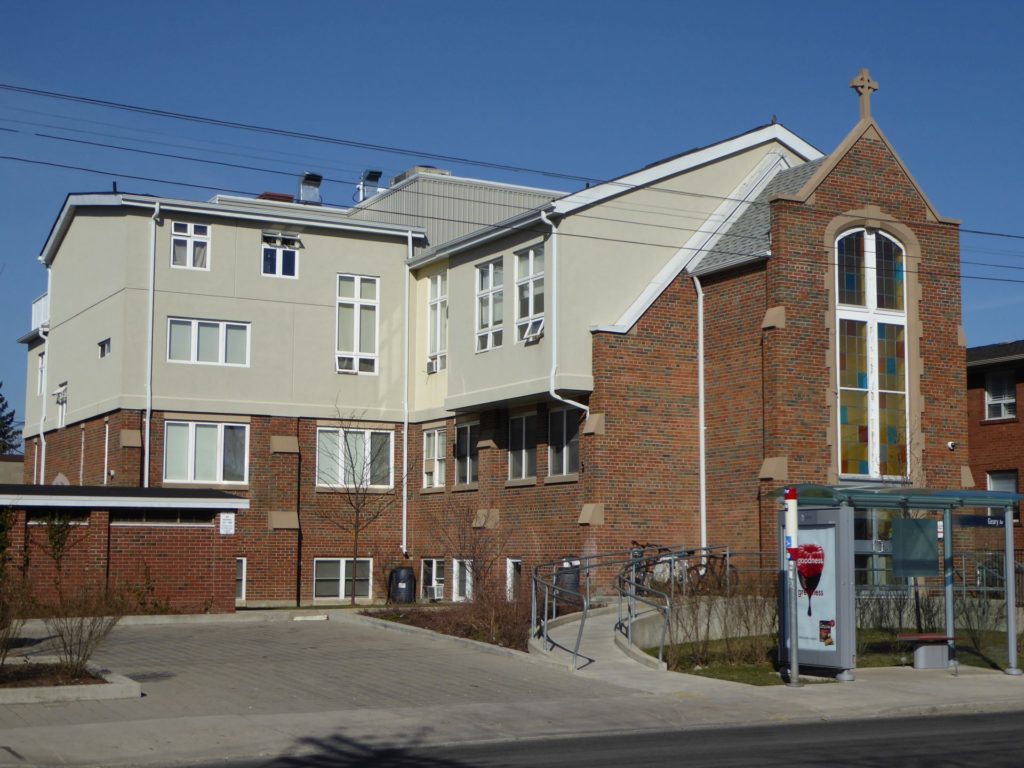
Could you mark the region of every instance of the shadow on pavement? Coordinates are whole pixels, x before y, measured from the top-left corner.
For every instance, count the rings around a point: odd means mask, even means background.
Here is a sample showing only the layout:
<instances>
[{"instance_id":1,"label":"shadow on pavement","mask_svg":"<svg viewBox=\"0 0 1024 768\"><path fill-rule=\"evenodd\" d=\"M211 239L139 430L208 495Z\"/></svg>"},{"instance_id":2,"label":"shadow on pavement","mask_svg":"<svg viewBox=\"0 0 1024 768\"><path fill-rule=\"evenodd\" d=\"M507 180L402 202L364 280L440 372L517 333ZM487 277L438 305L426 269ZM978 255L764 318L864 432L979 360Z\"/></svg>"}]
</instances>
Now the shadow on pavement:
<instances>
[{"instance_id":1,"label":"shadow on pavement","mask_svg":"<svg viewBox=\"0 0 1024 768\"><path fill-rule=\"evenodd\" d=\"M375 745L364 743L338 734L325 739L305 738L297 740L295 748L304 754L280 757L263 764L260 768L360 768L372 766L376 768L472 768L471 764L443 757L417 753L423 733L412 736L405 745Z\"/></svg>"}]
</instances>

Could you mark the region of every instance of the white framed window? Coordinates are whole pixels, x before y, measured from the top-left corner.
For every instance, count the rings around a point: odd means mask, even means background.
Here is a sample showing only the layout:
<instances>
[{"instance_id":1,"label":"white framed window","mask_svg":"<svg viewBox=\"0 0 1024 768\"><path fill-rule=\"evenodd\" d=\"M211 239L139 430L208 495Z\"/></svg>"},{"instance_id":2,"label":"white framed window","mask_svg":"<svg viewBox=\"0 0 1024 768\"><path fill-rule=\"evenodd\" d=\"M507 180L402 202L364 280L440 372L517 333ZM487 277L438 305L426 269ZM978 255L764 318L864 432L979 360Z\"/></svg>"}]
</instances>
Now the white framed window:
<instances>
[{"instance_id":1,"label":"white framed window","mask_svg":"<svg viewBox=\"0 0 1024 768\"><path fill-rule=\"evenodd\" d=\"M166 421L164 429L164 479L165 483L184 482L193 483L242 484L248 482L248 448L249 428L248 424L175 421Z\"/></svg>"},{"instance_id":2,"label":"white framed window","mask_svg":"<svg viewBox=\"0 0 1024 768\"><path fill-rule=\"evenodd\" d=\"M448 316L447 281L447 273L442 273L429 277L428 316L428 353L427 372L432 373L446 369L447 330Z\"/></svg>"},{"instance_id":3,"label":"white framed window","mask_svg":"<svg viewBox=\"0 0 1024 768\"><path fill-rule=\"evenodd\" d=\"M476 322L476 352L482 352L502 346L503 336L503 263L500 259L477 265Z\"/></svg>"},{"instance_id":4,"label":"white framed window","mask_svg":"<svg viewBox=\"0 0 1024 768\"><path fill-rule=\"evenodd\" d=\"M572 475L579 472L579 411L573 408L552 410L549 415L549 438L548 459L550 476Z\"/></svg>"},{"instance_id":5,"label":"white framed window","mask_svg":"<svg viewBox=\"0 0 1024 768\"><path fill-rule=\"evenodd\" d=\"M57 426L60 428L66 425L68 397L68 382L61 382L54 394L57 408Z\"/></svg>"},{"instance_id":6,"label":"white framed window","mask_svg":"<svg viewBox=\"0 0 1024 768\"><path fill-rule=\"evenodd\" d=\"M335 428L320 428L317 432L317 485L325 487L373 488L388 489L393 486L393 432L386 430Z\"/></svg>"},{"instance_id":7,"label":"white framed window","mask_svg":"<svg viewBox=\"0 0 1024 768\"><path fill-rule=\"evenodd\" d=\"M424 442L423 465L423 488L440 488L445 486L446 458L446 428L438 428L423 430Z\"/></svg>"},{"instance_id":8,"label":"white framed window","mask_svg":"<svg viewBox=\"0 0 1024 768\"><path fill-rule=\"evenodd\" d=\"M521 558L506 558L506 594L507 600L512 601L516 599L521 595L523 563Z\"/></svg>"},{"instance_id":9,"label":"white framed window","mask_svg":"<svg viewBox=\"0 0 1024 768\"><path fill-rule=\"evenodd\" d=\"M421 576L422 598L426 600L436 601L444 599L446 564L445 560L440 558L423 558L421 566Z\"/></svg>"},{"instance_id":10,"label":"white framed window","mask_svg":"<svg viewBox=\"0 0 1024 768\"><path fill-rule=\"evenodd\" d=\"M40 352L37 357L37 396L44 396L44 384L46 377L46 357L45 352Z\"/></svg>"},{"instance_id":11,"label":"white framed window","mask_svg":"<svg viewBox=\"0 0 1024 768\"><path fill-rule=\"evenodd\" d=\"M857 229L842 234L836 241L837 275L837 325L836 364L839 386L838 429L839 436L838 457L840 475L848 477L896 478L909 476L908 456L907 345L905 298L905 251L898 242L881 231Z\"/></svg>"},{"instance_id":12,"label":"white framed window","mask_svg":"<svg viewBox=\"0 0 1024 768\"><path fill-rule=\"evenodd\" d=\"M203 270L208 272L210 259L210 229L209 225L184 222L172 222L171 268Z\"/></svg>"},{"instance_id":13,"label":"white framed window","mask_svg":"<svg viewBox=\"0 0 1024 768\"><path fill-rule=\"evenodd\" d=\"M509 472L508 476L510 480L523 479L536 477L536 432L537 418L536 414L525 414L510 417L509 422L508 466Z\"/></svg>"},{"instance_id":14,"label":"white framed window","mask_svg":"<svg viewBox=\"0 0 1024 768\"><path fill-rule=\"evenodd\" d=\"M314 558L314 600L349 599L354 594L356 598L369 598L372 594L372 558L360 558L354 561L350 558Z\"/></svg>"},{"instance_id":15,"label":"white framed window","mask_svg":"<svg viewBox=\"0 0 1024 768\"><path fill-rule=\"evenodd\" d=\"M985 395L986 411L985 418L988 420L1007 419L1016 417L1016 378L1014 369L1002 369L988 372L985 378Z\"/></svg>"},{"instance_id":16,"label":"white framed window","mask_svg":"<svg viewBox=\"0 0 1024 768\"><path fill-rule=\"evenodd\" d=\"M99 360L108 357L111 353L111 338L107 338L97 343Z\"/></svg>"},{"instance_id":17,"label":"white framed window","mask_svg":"<svg viewBox=\"0 0 1024 768\"><path fill-rule=\"evenodd\" d=\"M456 485L464 485L478 482L478 451L477 444L479 440L480 430L479 423L470 423L457 425L456 432L455 456L456 460Z\"/></svg>"},{"instance_id":18,"label":"white framed window","mask_svg":"<svg viewBox=\"0 0 1024 768\"><path fill-rule=\"evenodd\" d=\"M469 559L453 559L453 577L452 600L456 602L470 601L473 597L473 560Z\"/></svg>"},{"instance_id":19,"label":"white framed window","mask_svg":"<svg viewBox=\"0 0 1024 768\"><path fill-rule=\"evenodd\" d=\"M995 471L987 472L987 489L991 491L1009 492L1018 493L1018 472L1015 470L1007 470L1005 471ZM1004 514L1002 508L988 508L988 515L995 517L1000 517ZM1014 519L1018 519L1018 514L1015 509Z\"/></svg>"},{"instance_id":20,"label":"white framed window","mask_svg":"<svg viewBox=\"0 0 1024 768\"><path fill-rule=\"evenodd\" d=\"M245 367L249 366L250 341L250 323L170 317L168 323L167 362L194 364Z\"/></svg>"},{"instance_id":21,"label":"white framed window","mask_svg":"<svg viewBox=\"0 0 1024 768\"><path fill-rule=\"evenodd\" d=\"M544 326L544 251L542 245L538 245L516 254L516 265L517 315L516 319L517 341L534 341L542 335Z\"/></svg>"},{"instance_id":22,"label":"white framed window","mask_svg":"<svg viewBox=\"0 0 1024 768\"><path fill-rule=\"evenodd\" d=\"M337 288L336 370L340 373L363 374L376 374L378 370L379 278L339 273Z\"/></svg>"},{"instance_id":23,"label":"white framed window","mask_svg":"<svg viewBox=\"0 0 1024 768\"><path fill-rule=\"evenodd\" d=\"M261 270L263 275L290 278L298 278L300 240L298 235L278 232L262 232L262 251Z\"/></svg>"},{"instance_id":24,"label":"white framed window","mask_svg":"<svg viewBox=\"0 0 1024 768\"><path fill-rule=\"evenodd\" d=\"M247 558L239 556L236 560L235 589L235 601L246 601L247 564Z\"/></svg>"}]
</instances>

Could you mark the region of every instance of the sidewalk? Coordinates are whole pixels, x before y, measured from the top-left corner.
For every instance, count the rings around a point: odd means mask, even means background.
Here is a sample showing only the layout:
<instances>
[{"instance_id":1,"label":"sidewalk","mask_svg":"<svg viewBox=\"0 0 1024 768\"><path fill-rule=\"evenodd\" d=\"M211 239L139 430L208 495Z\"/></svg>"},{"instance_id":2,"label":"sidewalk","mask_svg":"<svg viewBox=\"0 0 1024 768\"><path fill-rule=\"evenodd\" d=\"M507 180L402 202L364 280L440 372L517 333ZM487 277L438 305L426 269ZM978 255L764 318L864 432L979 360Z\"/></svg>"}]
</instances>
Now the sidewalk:
<instances>
[{"instance_id":1,"label":"sidewalk","mask_svg":"<svg viewBox=\"0 0 1024 768\"><path fill-rule=\"evenodd\" d=\"M944 671L922 672L909 669L859 670L855 683L762 688L651 670L622 655L610 638L614 616L594 617L588 622L584 649L597 660L577 674L513 651L488 648L419 631L391 627L339 610L326 621L292 622L287 612L192 622L184 617L168 624L119 626L95 658L98 663L141 682L144 698L131 700L18 705L0 708L0 765L190 765L243 758L293 756L325 760L331 744L352 742L368 749L486 741L827 720L948 711L973 712L1024 708L1024 679L966 668L957 679ZM556 630L574 635L575 625Z\"/></svg>"},{"instance_id":2,"label":"sidewalk","mask_svg":"<svg viewBox=\"0 0 1024 768\"><path fill-rule=\"evenodd\" d=\"M654 670L631 659L614 642L614 630L617 614L614 609L592 614L585 623L577 676L633 690L699 702L708 724L792 722L819 720L833 720L943 713L1024 710L1024 677L1010 676L998 671L962 666L956 676L949 670L916 670L910 667L856 669L854 683L809 683L797 689L786 686L759 687L698 676ZM549 635L561 648L574 648L579 625L573 621L554 628ZM719 719L720 707L742 706L747 716ZM570 665L571 653L557 648L548 655Z\"/></svg>"}]
</instances>

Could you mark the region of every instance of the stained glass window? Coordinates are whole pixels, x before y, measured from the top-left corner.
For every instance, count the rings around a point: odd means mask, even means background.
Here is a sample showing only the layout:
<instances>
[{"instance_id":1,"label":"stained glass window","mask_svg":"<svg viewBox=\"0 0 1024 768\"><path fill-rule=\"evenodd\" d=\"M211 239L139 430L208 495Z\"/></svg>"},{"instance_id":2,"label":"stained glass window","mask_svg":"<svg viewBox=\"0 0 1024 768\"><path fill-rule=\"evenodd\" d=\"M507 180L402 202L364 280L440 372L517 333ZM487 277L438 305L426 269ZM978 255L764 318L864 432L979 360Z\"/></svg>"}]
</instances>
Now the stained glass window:
<instances>
[{"instance_id":1,"label":"stained glass window","mask_svg":"<svg viewBox=\"0 0 1024 768\"><path fill-rule=\"evenodd\" d=\"M838 300L840 304L845 304L862 306L865 304L864 263L864 231L858 231L846 236L839 241L837 251L838 260L839 290Z\"/></svg>"},{"instance_id":2,"label":"stained glass window","mask_svg":"<svg viewBox=\"0 0 1024 768\"><path fill-rule=\"evenodd\" d=\"M876 266L877 306L882 309L904 310L904 265L903 252L895 242L880 233L875 233L875 256Z\"/></svg>"}]
</instances>

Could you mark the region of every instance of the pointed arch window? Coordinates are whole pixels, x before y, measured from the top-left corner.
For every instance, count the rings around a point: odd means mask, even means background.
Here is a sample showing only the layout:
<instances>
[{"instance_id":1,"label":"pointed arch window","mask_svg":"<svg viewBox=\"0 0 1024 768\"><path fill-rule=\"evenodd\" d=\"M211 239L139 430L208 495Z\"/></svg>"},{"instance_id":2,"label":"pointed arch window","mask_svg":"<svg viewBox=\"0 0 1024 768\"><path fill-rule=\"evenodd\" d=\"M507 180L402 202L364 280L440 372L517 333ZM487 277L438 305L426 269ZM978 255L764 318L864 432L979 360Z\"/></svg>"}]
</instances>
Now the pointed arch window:
<instances>
[{"instance_id":1,"label":"pointed arch window","mask_svg":"<svg viewBox=\"0 0 1024 768\"><path fill-rule=\"evenodd\" d=\"M837 339L839 474L850 477L893 478L908 476L907 329L906 313L905 250L899 242L881 231L858 229L841 234L836 243L837 273Z\"/></svg>"}]
</instances>

